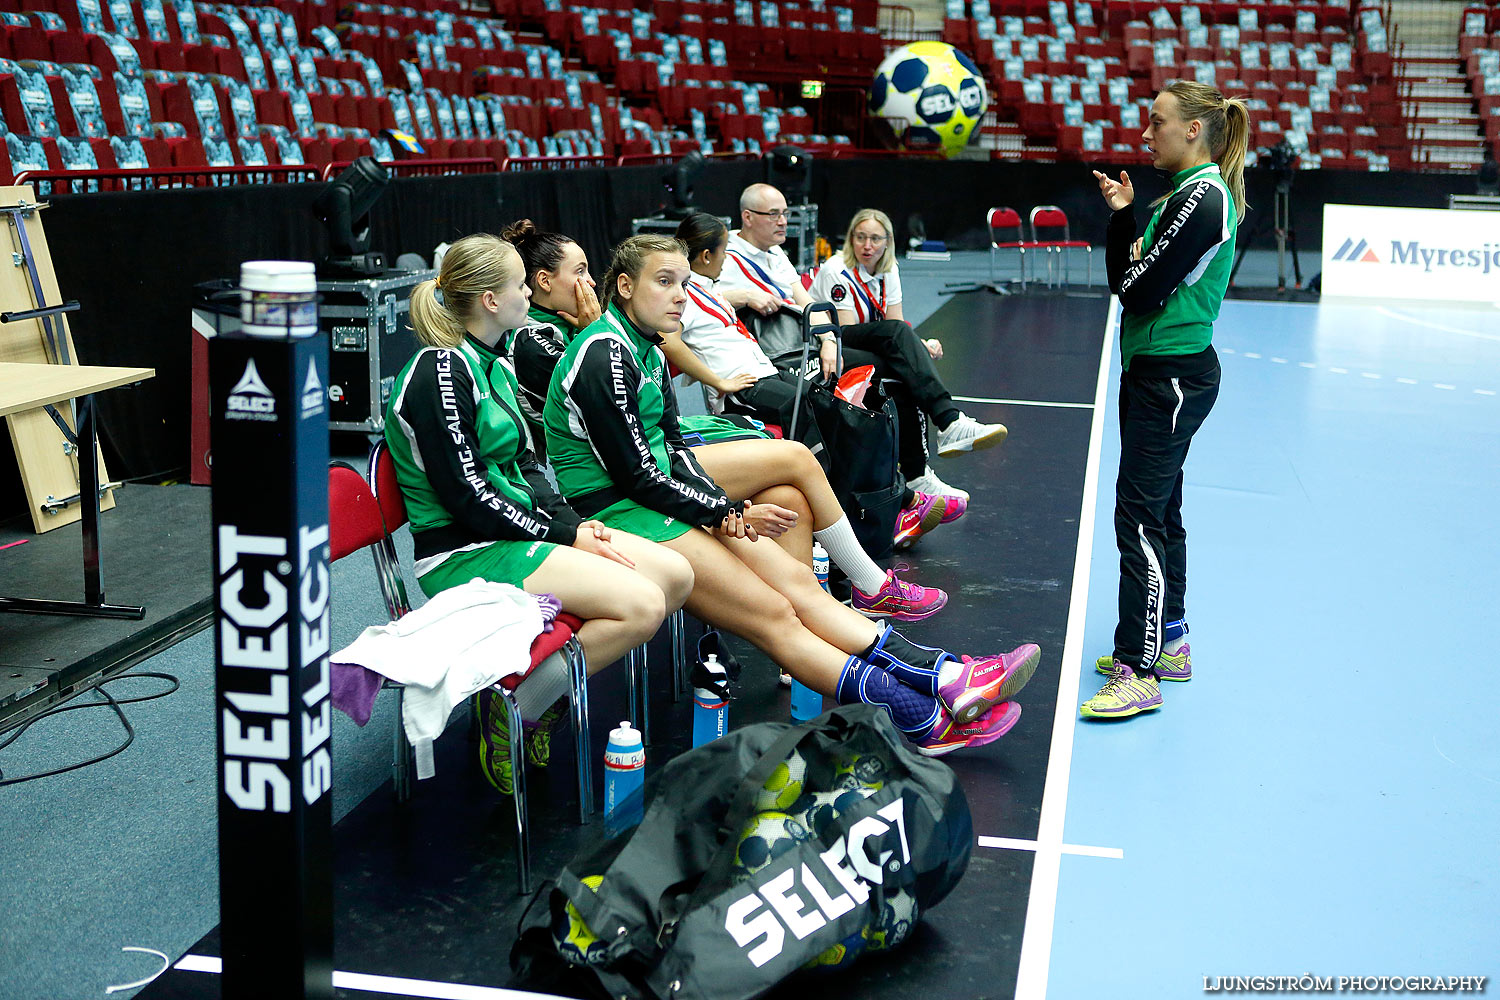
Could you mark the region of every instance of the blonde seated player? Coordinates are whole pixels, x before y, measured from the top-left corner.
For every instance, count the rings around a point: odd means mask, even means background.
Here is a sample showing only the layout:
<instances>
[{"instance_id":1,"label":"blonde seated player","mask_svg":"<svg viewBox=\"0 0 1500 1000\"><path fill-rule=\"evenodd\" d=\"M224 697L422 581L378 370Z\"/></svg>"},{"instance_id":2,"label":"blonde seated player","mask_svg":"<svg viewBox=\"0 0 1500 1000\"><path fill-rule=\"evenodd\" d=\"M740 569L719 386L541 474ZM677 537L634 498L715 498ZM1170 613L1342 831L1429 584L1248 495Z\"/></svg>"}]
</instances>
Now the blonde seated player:
<instances>
[{"instance_id":1,"label":"blonde seated player","mask_svg":"<svg viewBox=\"0 0 1500 1000\"><path fill-rule=\"evenodd\" d=\"M808 555L813 535L826 547L832 560L852 581L854 607L866 616L917 622L932 617L946 605L949 596L939 588L921 587L879 567L862 548L820 464L805 446L788 440L736 441L731 448L713 444L693 449L708 473L733 499L742 500L773 486L785 483L800 492ZM599 320L602 312L587 258L579 244L563 235L540 230L528 219L506 226L503 234L514 244L524 264L531 302L525 324L505 335L520 388L521 404L529 419L539 420L555 366L582 327ZM800 556L802 531L778 541ZM682 350L675 333L667 336Z\"/></svg>"},{"instance_id":2,"label":"blonde seated player","mask_svg":"<svg viewBox=\"0 0 1500 1000\"><path fill-rule=\"evenodd\" d=\"M496 350L502 335L524 321L529 295L520 258L510 245L491 235L474 235L450 245L437 278L420 283L411 295L411 320L423 347L397 375L388 407L385 434L410 521L418 583L429 596L477 578L511 584L532 594L554 594L564 610L586 620L577 633L592 673L602 669L655 634L665 616L681 607L692 586L692 570L683 555L595 520L582 520L552 488L531 454L528 431L517 406L513 373ZM512 790L506 712L489 691L481 699L480 763L489 781L506 794ZM541 723L527 738L528 753L536 764L545 763L549 725L560 713L550 698L536 707Z\"/></svg>"},{"instance_id":3,"label":"blonde seated player","mask_svg":"<svg viewBox=\"0 0 1500 1000\"><path fill-rule=\"evenodd\" d=\"M1041 652L1028 643L1002 656L972 658L913 643L895 629L876 624L833 599L819 585L806 562L765 539L793 534L800 549L811 546L805 496L789 485L772 486L738 502L709 473L714 449L729 449L735 442L692 451L682 446L658 330L677 330L686 301L689 267L684 246L675 239L640 234L624 241L615 251L604 283L606 311L572 341L553 374L543 414L550 454L560 489L580 514L658 542L686 557L694 570L694 588L684 606L698 618L747 639L804 684L843 703L861 702L883 706L921 754L936 756L995 741L1017 722L1021 707L1011 700L1035 671Z\"/></svg>"}]
</instances>

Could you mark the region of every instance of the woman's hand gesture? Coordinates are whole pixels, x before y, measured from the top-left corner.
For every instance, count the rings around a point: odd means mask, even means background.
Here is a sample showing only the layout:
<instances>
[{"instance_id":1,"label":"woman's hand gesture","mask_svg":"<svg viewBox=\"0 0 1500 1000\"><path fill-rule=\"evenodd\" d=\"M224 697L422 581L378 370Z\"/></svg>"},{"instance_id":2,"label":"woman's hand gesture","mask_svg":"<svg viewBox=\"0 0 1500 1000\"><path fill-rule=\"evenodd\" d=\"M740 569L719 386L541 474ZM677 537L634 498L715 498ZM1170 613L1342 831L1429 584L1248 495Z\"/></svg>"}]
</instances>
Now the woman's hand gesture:
<instances>
[{"instance_id":1,"label":"woman's hand gesture","mask_svg":"<svg viewBox=\"0 0 1500 1000\"><path fill-rule=\"evenodd\" d=\"M774 504L763 503L747 505L744 517L748 527L752 528L757 534L773 538L778 537L794 526L798 519L798 514L794 511Z\"/></svg>"},{"instance_id":2,"label":"woman's hand gesture","mask_svg":"<svg viewBox=\"0 0 1500 1000\"><path fill-rule=\"evenodd\" d=\"M718 384L714 388L723 395L730 395L754 385L758 381L757 377L747 372L743 372L719 380Z\"/></svg>"},{"instance_id":3,"label":"woman's hand gesture","mask_svg":"<svg viewBox=\"0 0 1500 1000\"><path fill-rule=\"evenodd\" d=\"M1115 181L1102 172L1096 170L1092 172L1098 181L1101 193L1111 209L1117 211L1131 205L1134 199L1134 191L1133 186L1126 171L1121 171L1119 181Z\"/></svg>"},{"instance_id":4,"label":"woman's hand gesture","mask_svg":"<svg viewBox=\"0 0 1500 1000\"><path fill-rule=\"evenodd\" d=\"M635 563L609 544L612 536L611 529L598 520L586 520L579 524L573 547L617 562L629 568L635 569Z\"/></svg>"},{"instance_id":5,"label":"woman's hand gesture","mask_svg":"<svg viewBox=\"0 0 1500 1000\"><path fill-rule=\"evenodd\" d=\"M603 313L592 285L583 280L578 280L575 284L576 315L560 309L558 314L576 329L583 329L599 319Z\"/></svg>"}]
</instances>

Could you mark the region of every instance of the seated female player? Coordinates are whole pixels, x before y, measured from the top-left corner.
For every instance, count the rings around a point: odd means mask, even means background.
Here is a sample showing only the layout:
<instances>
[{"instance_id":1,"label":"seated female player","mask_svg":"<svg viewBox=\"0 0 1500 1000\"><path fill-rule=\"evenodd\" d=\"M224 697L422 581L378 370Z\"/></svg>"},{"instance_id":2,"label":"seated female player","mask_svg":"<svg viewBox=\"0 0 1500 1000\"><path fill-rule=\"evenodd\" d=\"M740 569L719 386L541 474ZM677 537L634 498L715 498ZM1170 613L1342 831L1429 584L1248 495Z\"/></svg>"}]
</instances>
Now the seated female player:
<instances>
[{"instance_id":1,"label":"seated female player","mask_svg":"<svg viewBox=\"0 0 1500 1000\"><path fill-rule=\"evenodd\" d=\"M795 487L807 504L802 530L779 538L777 542L808 562L814 532L828 551L831 559L851 580L855 608L868 616L915 622L933 616L947 603L948 597L941 589L918 586L881 569L861 547L819 463L807 448L794 442L767 440L734 442L734 447L707 446L696 450L708 473L734 498L741 500L779 483ZM558 361L584 322L592 323L601 316L586 256L577 243L562 235L538 231L530 220L521 220L503 230L522 258L532 299L527 325L508 335L524 407L539 414ZM919 527L926 517L929 527L942 517L943 508L925 498L915 521Z\"/></svg>"},{"instance_id":2,"label":"seated female player","mask_svg":"<svg viewBox=\"0 0 1500 1000\"><path fill-rule=\"evenodd\" d=\"M532 594L554 594L565 610L586 620L577 633L592 673L606 666L654 635L666 615L681 607L692 586L692 570L683 556L595 520L581 520L549 485L530 452L530 438L516 402L514 376L496 350L502 334L524 322L528 298L521 261L514 248L492 235L474 235L456 241L448 250L437 278L419 283L411 295L411 324L424 345L397 376L388 409L385 434L410 519L419 585L429 596L476 578L512 584ZM505 710L490 698L482 701L481 764L493 785L510 793Z\"/></svg>"},{"instance_id":3,"label":"seated female player","mask_svg":"<svg viewBox=\"0 0 1500 1000\"><path fill-rule=\"evenodd\" d=\"M782 501L796 502L794 488L777 485L738 503L708 474L698 457L739 443L712 445L694 452L680 446L674 402L655 330L676 330L687 300L688 260L680 241L638 234L617 247L605 283L606 313L573 340L554 372L543 414L552 462L562 492L581 514L656 541L688 557L696 580L685 606L694 616L749 640L804 684L843 703L862 702L883 706L921 754L935 756L995 741L1015 724L1021 710L1011 699L1034 673L1041 652L1030 643L1002 656L975 659L912 643L892 628L879 626L833 599L818 584L809 566L760 536L781 536L805 519Z\"/></svg>"},{"instance_id":4,"label":"seated female player","mask_svg":"<svg viewBox=\"0 0 1500 1000\"><path fill-rule=\"evenodd\" d=\"M693 213L680 224L675 234L688 248L691 272L681 334L664 334L662 350L672 364L709 387L711 407L748 415L789 428L794 407L799 405L804 413L812 408L838 405L828 391L815 382L803 381L800 404L796 401L799 380L794 372L778 371L713 284L723 269L730 232L720 219L706 213ZM967 501L960 496L934 496L908 487L895 530L896 548L904 548L935 527L958 519L966 511Z\"/></svg>"}]
</instances>

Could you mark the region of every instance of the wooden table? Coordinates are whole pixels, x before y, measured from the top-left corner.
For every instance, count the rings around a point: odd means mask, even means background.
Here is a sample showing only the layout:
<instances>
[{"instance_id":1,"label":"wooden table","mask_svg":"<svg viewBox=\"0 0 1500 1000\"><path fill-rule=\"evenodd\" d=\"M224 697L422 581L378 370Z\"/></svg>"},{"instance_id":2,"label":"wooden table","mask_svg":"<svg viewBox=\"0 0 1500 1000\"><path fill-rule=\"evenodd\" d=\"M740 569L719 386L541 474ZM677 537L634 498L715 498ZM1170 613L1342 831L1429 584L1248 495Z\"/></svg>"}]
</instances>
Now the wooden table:
<instances>
[{"instance_id":1,"label":"wooden table","mask_svg":"<svg viewBox=\"0 0 1500 1000\"><path fill-rule=\"evenodd\" d=\"M155 369L145 368L39 364L0 362L0 417L71 399L77 399L77 432L80 502L82 521L85 602L0 597L0 612L13 612L141 619L145 608L104 603L99 540L99 483L97 457L97 432L92 393L153 378Z\"/></svg>"}]
</instances>

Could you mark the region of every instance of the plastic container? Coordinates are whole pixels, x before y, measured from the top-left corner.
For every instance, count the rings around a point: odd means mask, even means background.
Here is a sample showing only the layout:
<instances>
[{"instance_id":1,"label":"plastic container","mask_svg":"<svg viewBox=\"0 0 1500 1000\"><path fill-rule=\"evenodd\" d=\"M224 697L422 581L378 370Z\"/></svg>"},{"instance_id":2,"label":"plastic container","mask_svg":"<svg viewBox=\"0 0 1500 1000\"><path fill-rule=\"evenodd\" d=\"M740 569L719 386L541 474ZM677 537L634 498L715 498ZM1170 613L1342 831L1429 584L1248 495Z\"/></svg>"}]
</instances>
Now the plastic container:
<instances>
[{"instance_id":1,"label":"plastic container","mask_svg":"<svg viewBox=\"0 0 1500 1000\"><path fill-rule=\"evenodd\" d=\"M812 565L819 584L826 592L829 588L830 560L827 552L819 542L814 541L812 552Z\"/></svg>"},{"instance_id":2,"label":"plastic container","mask_svg":"<svg viewBox=\"0 0 1500 1000\"><path fill-rule=\"evenodd\" d=\"M728 701L722 692L727 689L727 674L715 654L709 654L701 665L704 672L714 679L718 690L707 687L694 687L694 698L692 745L695 747L714 740L728 732Z\"/></svg>"},{"instance_id":3,"label":"plastic container","mask_svg":"<svg viewBox=\"0 0 1500 1000\"><path fill-rule=\"evenodd\" d=\"M605 789L604 822L606 836L612 837L638 825L643 817L643 798L641 794L645 772L645 756L641 733L633 728L628 721L622 721L619 727L611 731L605 753Z\"/></svg>"},{"instance_id":4,"label":"plastic container","mask_svg":"<svg viewBox=\"0 0 1500 1000\"><path fill-rule=\"evenodd\" d=\"M793 678L791 682L790 713L792 720L796 722L806 722L822 714L823 710L823 696ZM828 591L829 569L830 563L828 553L816 540L813 545L812 561L815 575L824 590Z\"/></svg>"},{"instance_id":5,"label":"plastic container","mask_svg":"<svg viewBox=\"0 0 1500 1000\"><path fill-rule=\"evenodd\" d=\"M317 282L314 264L300 261L247 261L242 264L240 282L242 331L251 337L298 338L314 336L318 331Z\"/></svg>"}]
</instances>

